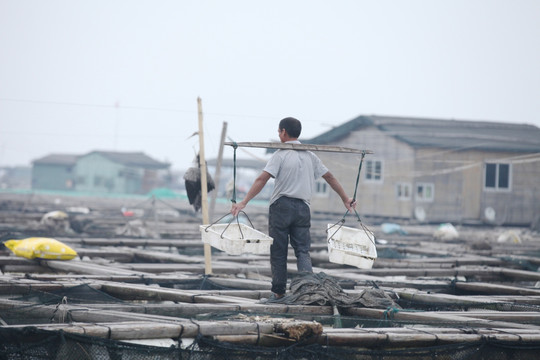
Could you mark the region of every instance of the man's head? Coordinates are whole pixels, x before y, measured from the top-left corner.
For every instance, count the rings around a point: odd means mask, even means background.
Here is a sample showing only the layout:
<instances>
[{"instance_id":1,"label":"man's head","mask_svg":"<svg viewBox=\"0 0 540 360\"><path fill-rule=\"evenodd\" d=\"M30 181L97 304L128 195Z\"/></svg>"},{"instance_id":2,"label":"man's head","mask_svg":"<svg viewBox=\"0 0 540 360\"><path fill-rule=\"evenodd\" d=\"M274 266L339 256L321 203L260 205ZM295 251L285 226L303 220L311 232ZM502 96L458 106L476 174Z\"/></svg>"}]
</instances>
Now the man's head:
<instances>
[{"instance_id":1,"label":"man's head","mask_svg":"<svg viewBox=\"0 0 540 360\"><path fill-rule=\"evenodd\" d=\"M291 117L287 117L287 118L282 119L279 124L279 130L285 130L290 138L297 138L300 136L302 127L300 121L295 118Z\"/></svg>"}]
</instances>

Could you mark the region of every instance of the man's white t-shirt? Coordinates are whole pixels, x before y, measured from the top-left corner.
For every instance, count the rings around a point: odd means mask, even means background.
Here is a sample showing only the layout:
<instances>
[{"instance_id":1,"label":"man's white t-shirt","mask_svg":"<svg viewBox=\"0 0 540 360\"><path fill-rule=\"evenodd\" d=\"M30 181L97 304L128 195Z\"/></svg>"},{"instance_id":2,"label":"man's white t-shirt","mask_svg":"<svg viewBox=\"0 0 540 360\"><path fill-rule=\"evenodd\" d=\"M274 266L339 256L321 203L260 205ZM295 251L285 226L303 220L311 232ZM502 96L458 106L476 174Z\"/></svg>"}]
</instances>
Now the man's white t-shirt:
<instances>
[{"instance_id":1,"label":"man's white t-shirt","mask_svg":"<svg viewBox=\"0 0 540 360\"><path fill-rule=\"evenodd\" d=\"M279 198L283 196L300 199L309 204L315 187L315 180L329 171L319 158L315 154L310 151L298 150L286 150L280 149L273 154L263 170L270 174L275 180L273 193L270 200L270 205ZM286 143L301 144L298 140L286 142Z\"/></svg>"}]
</instances>

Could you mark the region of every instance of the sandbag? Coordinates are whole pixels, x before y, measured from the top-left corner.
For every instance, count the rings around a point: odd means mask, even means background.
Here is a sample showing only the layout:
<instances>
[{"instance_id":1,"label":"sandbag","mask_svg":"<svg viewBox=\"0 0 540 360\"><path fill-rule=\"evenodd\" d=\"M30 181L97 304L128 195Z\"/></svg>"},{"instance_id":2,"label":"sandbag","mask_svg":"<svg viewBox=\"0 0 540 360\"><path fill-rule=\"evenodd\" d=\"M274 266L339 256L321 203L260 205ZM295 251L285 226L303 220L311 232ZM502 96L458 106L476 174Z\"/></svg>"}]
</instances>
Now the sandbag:
<instances>
[{"instance_id":1,"label":"sandbag","mask_svg":"<svg viewBox=\"0 0 540 360\"><path fill-rule=\"evenodd\" d=\"M33 237L20 240L9 240L3 243L5 246L18 256L30 259L38 258L42 259L59 260L70 260L76 257L77 253L68 246L57 240L52 238L36 237Z\"/></svg>"}]
</instances>

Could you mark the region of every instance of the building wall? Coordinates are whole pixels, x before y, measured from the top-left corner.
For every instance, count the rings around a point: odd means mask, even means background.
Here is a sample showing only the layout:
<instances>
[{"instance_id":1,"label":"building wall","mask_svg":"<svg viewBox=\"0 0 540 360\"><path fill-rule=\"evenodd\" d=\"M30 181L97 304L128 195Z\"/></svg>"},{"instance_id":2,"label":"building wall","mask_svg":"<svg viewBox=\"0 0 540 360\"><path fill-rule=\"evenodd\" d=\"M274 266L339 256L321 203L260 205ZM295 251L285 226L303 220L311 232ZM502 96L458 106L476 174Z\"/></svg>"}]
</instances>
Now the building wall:
<instances>
[{"instance_id":1,"label":"building wall","mask_svg":"<svg viewBox=\"0 0 540 360\"><path fill-rule=\"evenodd\" d=\"M485 215L485 209L490 206L495 211L496 217L493 223L500 225L527 225L539 220L540 211L540 161L534 159L535 154L499 153L468 149L452 150L433 148L415 149L375 128L369 127L351 133L339 142L340 146L371 150L375 152L365 156L360 182L357 189L358 211L360 215L404 219L413 219L419 214L423 213L425 222L482 223L489 222ZM349 196L353 196L360 155L329 153L319 152L319 157L342 184ZM485 162L511 163L510 179L511 189L495 190L486 189L484 185ZM312 211L317 212L340 214L346 211L339 197L332 190L325 196L315 196L312 201ZM367 160L380 160L383 165L382 182L375 182L365 179ZM398 183L410 187L410 198L399 199L397 195ZM419 188L425 190L426 186L431 187L433 197L429 199L422 198L418 192Z\"/></svg>"},{"instance_id":2,"label":"building wall","mask_svg":"<svg viewBox=\"0 0 540 360\"><path fill-rule=\"evenodd\" d=\"M498 154L490 154L486 157L486 161L494 163L510 163L511 169L511 191L496 191L483 189L481 199L482 213L486 207L492 207L495 211L495 223L500 224L517 225L530 224L538 220L540 216L540 173L540 160L538 154L531 154L502 153Z\"/></svg>"},{"instance_id":3,"label":"building wall","mask_svg":"<svg viewBox=\"0 0 540 360\"><path fill-rule=\"evenodd\" d=\"M415 209L421 208L426 215L425 221L432 222L461 222L467 219L477 220L479 215L480 190L479 190L482 165L482 153L429 148L417 149L416 156L414 198L413 202ZM434 199L430 201L423 200L418 197L417 190L419 184L433 184Z\"/></svg>"},{"instance_id":4,"label":"building wall","mask_svg":"<svg viewBox=\"0 0 540 360\"><path fill-rule=\"evenodd\" d=\"M407 145L387 135L372 126L358 131L353 131L338 144L342 146L368 150L372 150L375 154L367 154L364 159L356 198L358 202L357 210L361 216L368 215L402 218L409 218L412 213L412 206L411 201L397 200L396 183L412 183L412 174L414 166L414 150ZM353 154L327 153L319 152L319 156L332 173L338 178L348 195L353 197L361 155ZM331 191L327 198L314 198L312 205L313 211L338 213L346 211L340 199L335 192ZM365 178L366 172L366 164L369 160L382 162L382 182L370 181Z\"/></svg>"},{"instance_id":5,"label":"building wall","mask_svg":"<svg viewBox=\"0 0 540 360\"><path fill-rule=\"evenodd\" d=\"M32 189L41 190L56 190L69 191L74 190L74 186L75 174L73 166L35 163L32 168Z\"/></svg>"},{"instance_id":6,"label":"building wall","mask_svg":"<svg viewBox=\"0 0 540 360\"><path fill-rule=\"evenodd\" d=\"M76 175L77 173L76 190L81 191L107 193L137 193L141 188L142 170L138 169L128 168L113 162L104 157L99 154L92 153L79 159L76 165Z\"/></svg>"},{"instance_id":7,"label":"building wall","mask_svg":"<svg viewBox=\"0 0 540 360\"><path fill-rule=\"evenodd\" d=\"M521 158L523 154L503 152L490 152L475 150L464 150L458 151L434 149L423 149L418 151L417 162L417 173L416 182L429 181L435 183L435 197L434 202L423 204L416 202L414 206L424 206L427 214L427 221L439 221L488 223L492 221L485 217L485 209L490 206L495 212L496 216L493 222L500 225L525 224L530 224L540 212L540 187L537 180L540 175L540 161L512 163L517 159ZM510 188L495 190L485 188L485 163L510 163Z\"/></svg>"}]
</instances>

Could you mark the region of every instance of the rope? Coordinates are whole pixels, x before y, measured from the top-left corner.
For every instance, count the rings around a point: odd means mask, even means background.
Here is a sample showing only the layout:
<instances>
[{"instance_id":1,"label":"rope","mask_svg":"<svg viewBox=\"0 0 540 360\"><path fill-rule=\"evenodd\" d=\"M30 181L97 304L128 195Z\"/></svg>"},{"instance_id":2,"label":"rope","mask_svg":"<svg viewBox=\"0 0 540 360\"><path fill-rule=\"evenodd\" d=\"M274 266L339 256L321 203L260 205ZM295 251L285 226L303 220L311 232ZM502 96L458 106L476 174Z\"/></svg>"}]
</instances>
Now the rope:
<instances>
[{"instance_id":1,"label":"rope","mask_svg":"<svg viewBox=\"0 0 540 360\"><path fill-rule=\"evenodd\" d=\"M200 329L201 331L200 327L200 324L197 323L191 318L189 319L191 323L195 324L197 327L197 337L201 336L202 335Z\"/></svg>"},{"instance_id":2,"label":"rope","mask_svg":"<svg viewBox=\"0 0 540 360\"><path fill-rule=\"evenodd\" d=\"M353 202L356 201L357 191L359 183L361 170L365 155L365 151L363 151L362 154L357 174L356 180L353 197ZM359 215L355 208L354 211L356 215L359 222L361 222L360 216ZM347 208L347 210L343 217L343 222L345 221L345 217L348 213L349 211Z\"/></svg>"},{"instance_id":3,"label":"rope","mask_svg":"<svg viewBox=\"0 0 540 360\"><path fill-rule=\"evenodd\" d=\"M231 202L234 203L236 203L236 167L237 169L236 162L236 152L238 147L237 143L233 141L233 145L232 146L234 150L233 153L233 190Z\"/></svg>"},{"instance_id":4,"label":"rope","mask_svg":"<svg viewBox=\"0 0 540 360\"><path fill-rule=\"evenodd\" d=\"M364 158L366 154L365 149L362 153L361 158L358 169L356 180L353 197L353 202L356 201L357 191L360 179L360 175ZM375 245L374 239L374 233L370 230L363 224L358 212L354 209L357 219L360 224L361 229L367 234L370 241ZM347 210L341 219L333 225L326 230L327 232L336 225L340 224L339 226L330 238L332 238L343 225L345 223L345 219L349 212L349 208Z\"/></svg>"},{"instance_id":5,"label":"rope","mask_svg":"<svg viewBox=\"0 0 540 360\"><path fill-rule=\"evenodd\" d=\"M398 313L401 309L398 309L394 307L389 307L383 312L383 316L384 320L394 319L394 314Z\"/></svg>"},{"instance_id":6,"label":"rope","mask_svg":"<svg viewBox=\"0 0 540 360\"><path fill-rule=\"evenodd\" d=\"M201 283L199 290L203 290L204 289L204 285L207 279L208 279L208 275L204 275L203 277L203 281ZM192 297L192 302L194 302L194 300Z\"/></svg>"},{"instance_id":7,"label":"rope","mask_svg":"<svg viewBox=\"0 0 540 360\"><path fill-rule=\"evenodd\" d=\"M354 193L353 198L353 200L356 200L357 188L359 183L360 175L361 170L364 158L366 154L364 150L362 153L361 160L359 164L359 166L356 181Z\"/></svg>"},{"instance_id":8,"label":"rope","mask_svg":"<svg viewBox=\"0 0 540 360\"><path fill-rule=\"evenodd\" d=\"M67 305L67 296L64 296L58 304L57 304L55 309L49 321L50 322L52 323L58 311L59 313L59 317L58 322L60 323L64 323L65 321L67 311L68 312L66 307Z\"/></svg>"},{"instance_id":9,"label":"rope","mask_svg":"<svg viewBox=\"0 0 540 360\"><path fill-rule=\"evenodd\" d=\"M258 322L256 322L257 330L257 340L255 345L258 346L260 341L261 336L260 327Z\"/></svg>"},{"instance_id":10,"label":"rope","mask_svg":"<svg viewBox=\"0 0 540 360\"><path fill-rule=\"evenodd\" d=\"M357 190L360 178L360 175L363 162L366 153L363 150L357 174L356 180L353 197L353 202L356 201ZM332 227L336 225L341 222L343 226L344 221L345 223L345 218L349 212L349 208L347 210L343 216L342 219L332 226ZM355 211L358 221L361 222L360 216L359 215L355 208L354 211Z\"/></svg>"},{"instance_id":11,"label":"rope","mask_svg":"<svg viewBox=\"0 0 540 360\"><path fill-rule=\"evenodd\" d=\"M364 162L364 158L366 155L366 151L364 150L360 159L360 163L358 166L358 171L356 175L356 182L354 186L354 190L353 201L354 203L356 200L356 194L358 190L358 185L360 182L360 173L362 170L362 165ZM333 225L329 227L326 231L327 232L336 225L340 224L337 229L331 237L333 237L338 231L345 223L345 218L349 213L349 208L347 210L341 219ZM355 208L354 211L362 229L363 230L373 235L373 232L368 229L362 222L362 220ZM372 237L368 236L372 242L371 238Z\"/></svg>"}]
</instances>

